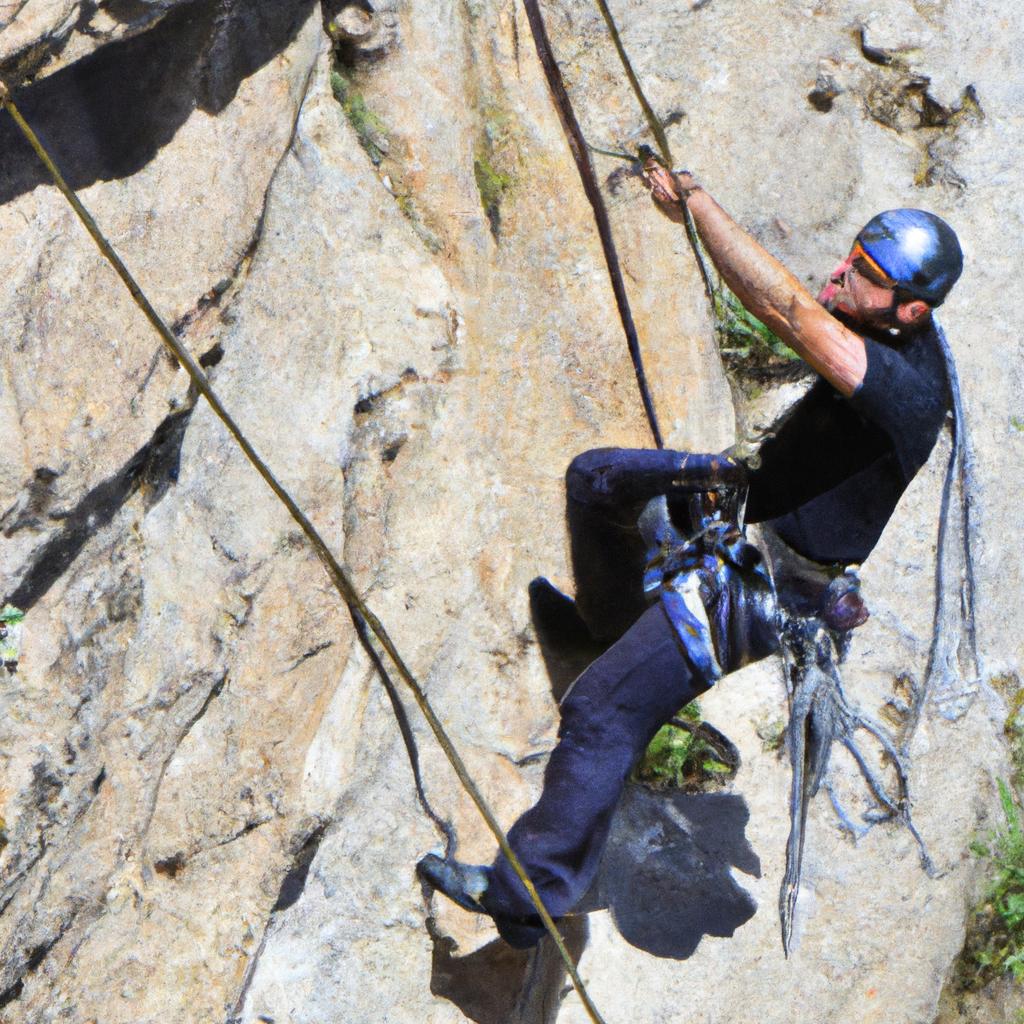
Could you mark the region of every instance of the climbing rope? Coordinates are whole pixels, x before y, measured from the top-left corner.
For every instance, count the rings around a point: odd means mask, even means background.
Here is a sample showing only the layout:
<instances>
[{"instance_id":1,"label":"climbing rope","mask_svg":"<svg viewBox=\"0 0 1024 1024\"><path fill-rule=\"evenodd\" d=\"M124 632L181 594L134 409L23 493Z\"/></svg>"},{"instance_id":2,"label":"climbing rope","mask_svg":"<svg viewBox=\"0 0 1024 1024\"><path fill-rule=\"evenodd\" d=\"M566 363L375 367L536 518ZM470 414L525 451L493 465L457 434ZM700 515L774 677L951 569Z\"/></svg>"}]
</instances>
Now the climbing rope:
<instances>
[{"instance_id":1,"label":"climbing rope","mask_svg":"<svg viewBox=\"0 0 1024 1024\"><path fill-rule=\"evenodd\" d=\"M552 48L537 0L523 0L538 56L542 66L586 195L593 211L613 291L625 334L645 413L657 448L664 447L642 360L638 335L628 299L606 205L589 155L590 151L639 162L628 154L610 152L589 144L584 137ZM669 168L673 167L672 153L664 127L647 98L622 42L617 26L605 0L596 0L629 82L659 149L661 161ZM685 232L699 271L710 307L712 319L716 316L716 291L689 209L682 199L680 204Z\"/></svg>"},{"instance_id":2,"label":"climbing rope","mask_svg":"<svg viewBox=\"0 0 1024 1024\"><path fill-rule=\"evenodd\" d=\"M638 335L628 299L607 209L589 155L589 148L576 117L561 74L554 56L537 0L523 0L538 56L544 71L586 195L592 207L611 283L646 415L656 445L660 450L664 445L643 365Z\"/></svg>"},{"instance_id":3,"label":"climbing rope","mask_svg":"<svg viewBox=\"0 0 1024 1024\"><path fill-rule=\"evenodd\" d=\"M975 467L973 453L967 429L958 375L950 346L942 328L936 325L949 382L953 408L952 444L942 490L937 548L935 607L932 638L921 696L922 701L931 694L940 702L949 698L951 685L948 677L954 652L959 657L961 635L966 641L968 670L975 681L980 675L975 614L975 597L976 581L971 538L974 528ZM959 598L959 628L951 628L946 603L948 562L949 523L954 481L958 484L960 493L959 523L960 531L959 551L961 582ZM937 679L947 693L932 694Z\"/></svg>"},{"instance_id":4,"label":"climbing rope","mask_svg":"<svg viewBox=\"0 0 1024 1024\"><path fill-rule=\"evenodd\" d=\"M663 124L655 113L644 92L623 44L615 21L605 0L595 0L598 6L630 84L658 147L661 158L666 167L672 169L674 165L671 150ZM711 316L715 317L715 291L691 214L683 197L680 202L686 234L704 285L707 298L711 306Z\"/></svg>"},{"instance_id":5,"label":"climbing rope","mask_svg":"<svg viewBox=\"0 0 1024 1024\"><path fill-rule=\"evenodd\" d=\"M8 87L0 81L0 108L6 109L105 258L124 283L135 302L216 415L228 430L246 457L299 526L358 625L361 619L386 653L399 676L409 689L463 787L470 797L529 896L545 928L554 942L571 980L591 1020L596 1024L605 1024L590 998L561 935L489 806L433 710L422 688L400 655L383 625L362 599L344 570L312 523L253 447L217 396L204 372L163 321L87 210L66 182L51 157L12 100Z\"/></svg>"}]
</instances>

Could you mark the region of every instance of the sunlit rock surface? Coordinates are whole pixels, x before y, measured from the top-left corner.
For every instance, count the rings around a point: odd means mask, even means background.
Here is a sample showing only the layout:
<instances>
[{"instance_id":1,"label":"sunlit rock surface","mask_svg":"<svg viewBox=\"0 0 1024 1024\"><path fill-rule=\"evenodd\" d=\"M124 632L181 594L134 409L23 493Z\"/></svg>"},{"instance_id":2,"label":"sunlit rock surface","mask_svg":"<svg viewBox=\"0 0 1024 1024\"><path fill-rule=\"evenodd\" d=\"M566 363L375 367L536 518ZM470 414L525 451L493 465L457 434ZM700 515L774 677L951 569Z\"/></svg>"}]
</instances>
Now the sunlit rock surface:
<instances>
[{"instance_id":1,"label":"sunlit rock surface","mask_svg":"<svg viewBox=\"0 0 1024 1024\"><path fill-rule=\"evenodd\" d=\"M344 12L310 3L29 3L0 5L0 63L41 73L15 95L160 311L204 365L243 429L353 572L506 826L535 799L558 718L530 615L525 586L540 572L569 588L561 477L572 454L589 447L651 443L593 223L519 5L378 3L365 37L343 36L337 65L325 25ZM0 675L0 1013L2 1021L573 1022L586 1019L549 947L518 955L484 922L423 895L413 865L444 837L421 803L389 698L315 556L204 404L195 404L184 380L8 123L0 123L0 425L0 515L3 597L27 609L18 671ZM882 824L851 841L823 792L812 805L793 956L783 959L776 906L788 825L789 762L762 739L786 712L780 663L771 661L724 680L701 706L741 749L744 765L727 791L691 796L628 792L589 915L567 921L567 937L599 1008L613 1020L932 1022L982 876L967 843L993 820L1006 690L1020 666L1021 564L1013 542L1021 459L1022 354L1010 295L1024 236L1018 192L1021 88L1009 42L1024 27L1013 3L784 3L761 8L711 3L614 5L628 49L682 163L809 285L817 285L863 222L884 207L921 204L947 217L961 233L969 269L941 315L957 355L977 459L978 621L983 676L955 720L928 706L912 738L914 818L938 871L929 879L907 830ZM657 213L627 163L596 154L663 430L670 446L718 451L759 418L734 402L714 345L706 301L682 231ZM922 676L931 638L937 510L949 444L941 443L862 572L874 618L856 634L844 674L849 695L873 715ZM545 5L549 30L587 138L603 149L631 148L647 134L595 7L569 0ZM493 843L401 686L429 808L454 824L465 860L490 859ZM837 757L832 786L856 825L871 805L849 758Z\"/></svg>"}]
</instances>

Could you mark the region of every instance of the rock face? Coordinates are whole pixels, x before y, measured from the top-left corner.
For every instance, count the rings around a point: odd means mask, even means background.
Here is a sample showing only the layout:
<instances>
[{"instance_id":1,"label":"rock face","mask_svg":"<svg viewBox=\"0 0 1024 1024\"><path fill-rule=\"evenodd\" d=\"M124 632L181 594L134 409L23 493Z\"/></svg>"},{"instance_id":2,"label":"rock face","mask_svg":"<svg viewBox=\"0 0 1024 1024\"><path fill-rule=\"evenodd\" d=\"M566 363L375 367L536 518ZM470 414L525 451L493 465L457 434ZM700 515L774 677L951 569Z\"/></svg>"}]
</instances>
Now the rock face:
<instances>
[{"instance_id":1,"label":"rock face","mask_svg":"<svg viewBox=\"0 0 1024 1024\"><path fill-rule=\"evenodd\" d=\"M594 226L519 5L383 3L325 9L314 3L28 3L0 5L0 66L24 85L15 95L157 307L203 364L248 436L347 565L415 673L505 826L535 799L558 722L544 659L531 624L525 585L540 572L569 588L560 479L571 455L588 447L650 443ZM587 1018L548 949L517 955L484 923L423 895L412 867L444 838L432 814L452 821L464 859L490 859L493 843L410 702L408 719L424 790L420 798L389 696L316 558L216 419L195 396L5 118L0 127L0 424L3 598L26 610L18 669L0 676L0 1021L576 1022ZM566 923L585 980L607 1020L932 1022L980 880L969 837L988 822L1004 763L1002 695L1021 662L1021 566L1007 539L1022 482L1021 347L1004 294L1024 239L1024 207L1017 193L1021 95L1010 46L1023 18L1012 0L775 4L761 12L715 0L690 5L614 5L628 50L677 151L735 216L808 282L818 282L870 214L895 205L926 205L956 224L970 262L942 317L957 355L975 450L980 678L959 680L958 718L929 703L912 740L914 817L939 872L927 878L907 830L883 824L850 841L823 792L812 807L794 956L782 958L776 909L788 823L789 766L758 734L786 712L780 664L770 661L725 679L701 706L741 749L744 764L727 793L657 797L632 789L621 807L592 914ZM680 228L658 215L627 164L597 155L662 428L671 447L717 451L757 415L733 406L699 280ZM939 445L862 572L873 619L856 634L844 673L849 695L874 715L923 676L932 629L936 513L948 446ZM584 0L559 0L544 13L588 140L618 150L644 138L644 127L596 10ZM831 784L858 826L871 803L851 764L838 757Z\"/></svg>"}]
</instances>

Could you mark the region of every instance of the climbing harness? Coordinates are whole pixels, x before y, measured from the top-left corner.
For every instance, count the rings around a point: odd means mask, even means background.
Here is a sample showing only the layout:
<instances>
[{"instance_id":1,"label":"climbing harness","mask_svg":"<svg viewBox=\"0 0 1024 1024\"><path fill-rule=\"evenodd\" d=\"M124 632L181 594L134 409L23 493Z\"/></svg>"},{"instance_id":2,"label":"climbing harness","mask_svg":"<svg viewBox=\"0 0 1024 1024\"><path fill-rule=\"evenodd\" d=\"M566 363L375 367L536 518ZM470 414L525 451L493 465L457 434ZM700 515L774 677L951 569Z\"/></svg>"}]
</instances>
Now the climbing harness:
<instances>
[{"instance_id":1,"label":"climbing harness","mask_svg":"<svg viewBox=\"0 0 1024 1024\"><path fill-rule=\"evenodd\" d=\"M302 531L352 615L358 631L365 626L384 650L399 676L409 689L463 787L472 800L528 894L545 928L552 938L574 986L591 1020L596 1024L605 1024L590 998L563 939L485 799L473 780L420 685L398 652L382 623L368 607L313 524L255 450L215 393L202 369L163 321L75 193L68 185L46 150L13 101L6 85L0 81L0 108L6 109L108 262L122 280L134 300L215 414L228 430L248 460L281 502Z\"/></svg>"},{"instance_id":2,"label":"climbing harness","mask_svg":"<svg viewBox=\"0 0 1024 1024\"><path fill-rule=\"evenodd\" d=\"M725 674L778 651L780 623L775 588L762 553L745 539L743 517L747 488L746 467L730 456L685 453L672 497L688 492L690 529L684 533L673 523L666 496L652 497L641 513L637 525L648 552L642 587L649 600L660 600L686 658L703 680L712 685Z\"/></svg>"}]
</instances>

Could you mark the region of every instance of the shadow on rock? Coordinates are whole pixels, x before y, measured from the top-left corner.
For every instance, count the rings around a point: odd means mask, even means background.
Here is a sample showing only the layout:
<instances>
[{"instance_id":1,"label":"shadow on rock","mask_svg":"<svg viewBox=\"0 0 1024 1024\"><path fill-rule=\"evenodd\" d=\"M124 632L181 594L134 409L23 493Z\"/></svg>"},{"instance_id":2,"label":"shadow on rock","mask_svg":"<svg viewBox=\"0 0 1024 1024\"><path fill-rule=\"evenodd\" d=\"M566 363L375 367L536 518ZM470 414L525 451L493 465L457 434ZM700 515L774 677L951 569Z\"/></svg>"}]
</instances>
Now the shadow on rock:
<instances>
[{"instance_id":1,"label":"shadow on rock","mask_svg":"<svg viewBox=\"0 0 1024 1024\"><path fill-rule=\"evenodd\" d=\"M736 794L663 794L635 785L628 786L617 810L598 879L576 914L559 922L572 957L577 961L587 943L587 913L608 908L621 935L632 945L661 958L684 959L693 954L704 936L729 937L756 912L756 902L732 879L731 868L759 878L761 863L744 835L750 815L744 800ZM456 942L438 932L430 919L427 924L434 945L431 992L453 1002L469 1019L480 1024L553 1024L568 984L565 969L552 942L546 937L535 950L518 951L499 939L464 957L455 956Z\"/></svg>"},{"instance_id":2,"label":"shadow on rock","mask_svg":"<svg viewBox=\"0 0 1024 1024\"><path fill-rule=\"evenodd\" d=\"M431 985L431 993L450 1000L467 1017L478 1024L554 1024L562 1000L569 984L565 967L551 939L546 936L534 950L523 951L514 949L499 939L464 957L455 956L455 941L429 928L434 945ZM574 960L578 960L586 944L588 930L585 916L566 918L560 926L567 947Z\"/></svg>"},{"instance_id":3,"label":"shadow on rock","mask_svg":"<svg viewBox=\"0 0 1024 1024\"><path fill-rule=\"evenodd\" d=\"M560 701L576 678L608 648L609 644L594 640L580 616L572 599L559 591L545 577L537 577L529 584L529 596L532 622L551 684L551 692L556 703Z\"/></svg>"},{"instance_id":4,"label":"shadow on rock","mask_svg":"<svg viewBox=\"0 0 1024 1024\"><path fill-rule=\"evenodd\" d=\"M637 785L628 786L616 812L597 882L580 909L588 911L609 908L619 932L629 943L659 957L686 959L695 951L704 935L728 937L753 916L757 906L753 898L732 879L731 867L758 878L761 864L744 833L750 815L744 800L736 794L722 793L705 794L655 793Z\"/></svg>"},{"instance_id":5,"label":"shadow on rock","mask_svg":"<svg viewBox=\"0 0 1024 1024\"><path fill-rule=\"evenodd\" d=\"M657 793L632 783L626 787L614 818L598 879L579 908L581 913L608 908L622 936L634 946L661 957L685 959L695 951L704 935L729 937L756 912L756 902L732 877L731 868L759 878L760 862L744 834L750 813L742 796L728 793ZM608 647L592 639L572 600L540 576L529 584L532 619L550 679L553 698L559 702L575 678Z\"/></svg>"},{"instance_id":6,"label":"shadow on rock","mask_svg":"<svg viewBox=\"0 0 1024 1024\"><path fill-rule=\"evenodd\" d=\"M195 0L170 13L153 28L128 40L110 44L34 84L16 90L13 97L72 187L79 190L99 181L128 177L143 168L172 138L196 108L215 115L230 103L242 81L264 66L292 42L313 8L313 0L282 0L255 4L239 0ZM50 179L9 116L0 117L0 206Z\"/></svg>"}]
</instances>

